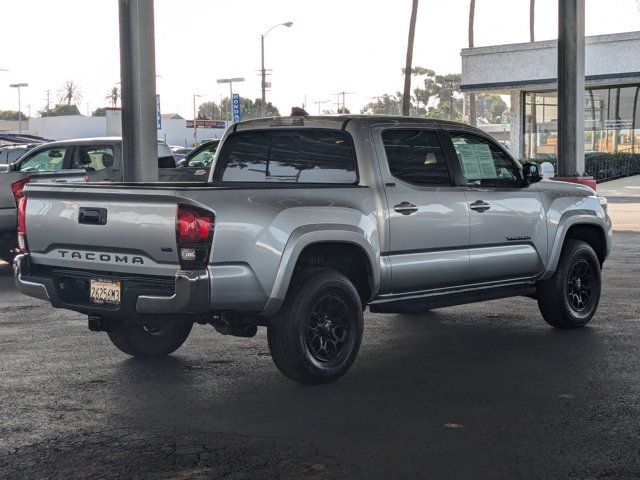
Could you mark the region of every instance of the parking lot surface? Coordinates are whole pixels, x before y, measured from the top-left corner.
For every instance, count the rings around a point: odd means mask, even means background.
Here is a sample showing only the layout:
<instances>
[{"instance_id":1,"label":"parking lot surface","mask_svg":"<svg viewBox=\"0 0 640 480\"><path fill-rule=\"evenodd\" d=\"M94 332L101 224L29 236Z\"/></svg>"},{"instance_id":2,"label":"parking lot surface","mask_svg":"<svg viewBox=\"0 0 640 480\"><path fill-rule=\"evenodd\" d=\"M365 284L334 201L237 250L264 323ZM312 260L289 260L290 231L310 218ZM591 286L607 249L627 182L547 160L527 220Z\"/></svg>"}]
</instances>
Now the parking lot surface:
<instances>
[{"instance_id":1,"label":"parking lot surface","mask_svg":"<svg viewBox=\"0 0 640 480\"><path fill-rule=\"evenodd\" d=\"M417 315L366 314L364 343L353 369L337 383L314 387L300 386L283 377L271 362L263 328L253 340L220 336L210 327L196 326L186 344L173 356L156 362L129 358L114 348L105 334L87 331L85 317L16 294L8 265L0 264L0 478L504 478L639 478L640 466L640 233L619 233L614 236L614 250L604 269L604 288L599 312L588 327L574 331L555 331L545 324L533 299L517 298L444 309Z\"/></svg>"}]
</instances>

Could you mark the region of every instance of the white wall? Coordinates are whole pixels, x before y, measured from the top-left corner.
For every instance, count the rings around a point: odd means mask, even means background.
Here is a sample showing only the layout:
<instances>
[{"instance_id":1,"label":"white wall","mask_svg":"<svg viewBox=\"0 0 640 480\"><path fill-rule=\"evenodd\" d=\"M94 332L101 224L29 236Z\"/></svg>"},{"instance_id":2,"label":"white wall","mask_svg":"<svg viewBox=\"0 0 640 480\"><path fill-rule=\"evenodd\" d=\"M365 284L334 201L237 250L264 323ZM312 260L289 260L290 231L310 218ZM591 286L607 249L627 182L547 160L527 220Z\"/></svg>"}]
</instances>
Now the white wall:
<instances>
[{"instance_id":1,"label":"white wall","mask_svg":"<svg viewBox=\"0 0 640 480\"><path fill-rule=\"evenodd\" d=\"M13 133L18 133L19 129L19 122L11 120L0 120L0 132ZM27 134L29 124L29 120L23 120L22 125L22 131Z\"/></svg>"},{"instance_id":2,"label":"white wall","mask_svg":"<svg viewBox=\"0 0 640 480\"><path fill-rule=\"evenodd\" d=\"M106 117L69 116L43 117L30 119L29 123L23 121L23 132L56 140L111 136L121 136L122 132L121 125L121 112L117 110L108 110ZM162 129L158 131L158 139L165 140L171 145L192 146L194 141L193 128L187 128L185 119L162 119ZM226 129L222 128L211 129L205 128L197 128L197 144L208 139L221 139Z\"/></svg>"},{"instance_id":3,"label":"white wall","mask_svg":"<svg viewBox=\"0 0 640 480\"><path fill-rule=\"evenodd\" d=\"M79 115L72 116L40 117L30 119L29 124L29 133L51 139L56 140L64 140L78 138L101 137L106 136L106 117L90 117Z\"/></svg>"}]
</instances>

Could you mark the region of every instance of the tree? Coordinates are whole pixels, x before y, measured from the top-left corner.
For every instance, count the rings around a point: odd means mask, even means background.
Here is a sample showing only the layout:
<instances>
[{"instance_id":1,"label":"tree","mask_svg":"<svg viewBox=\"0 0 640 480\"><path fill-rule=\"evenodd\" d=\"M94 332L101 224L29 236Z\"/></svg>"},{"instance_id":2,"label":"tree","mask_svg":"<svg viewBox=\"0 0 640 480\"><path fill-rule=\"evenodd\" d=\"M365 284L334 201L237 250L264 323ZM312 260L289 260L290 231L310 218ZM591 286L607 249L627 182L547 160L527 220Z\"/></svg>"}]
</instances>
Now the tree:
<instances>
[{"instance_id":1,"label":"tree","mask_svg":"<svg viewBox=\"0 0 640 480\"><path fill-rule=\"evenodd\" d=\"M67 80L62 88L58 91L58 95L60 103L66 103L66 105L76 105L82 100L82 95L80 91L80 87L75 82L71 80Z\"/></svg>"},{"instance_id":2,"label":"tree","mask_svg":"<svg viewBox=\"0 0 640 480\"><path fill-rule=\"evenodd\" d=\"M508 108L506 103L499 95L478 95L477 100L478 114L478 118L484 118L490 123L499 123L503 114Z\"/></svg>"},{"instance_id":3,"label":"tree","mask_svg":"<svg viewBox=\"0 0 640 480\"><path fill-rule=\"evenodd\" d=\"M241 114L243 119L262 118L262 100L259 98L252 101L251 99L244 97L240 97ZM220 108L222 118L230 118L230 103L229 98L224 98L221 103ZM281 116L278 110L271 102L267 102L265 106L265 116Z\"/></svg>"},{"instance_id":4,"label":"tree","mask_svg":"<svg viewBox=\"0 0 640 480\"><path fill-rule=\"evenodd\" d=\"M408 116L410 112L411 100L411 75L415 34L416 23L419 0L412 0L412 10L410 20L408 39L404 77L404 87L403 94L402 113L404 116Z\"/></svg>"},{"instance_id":5,"label":"tree","mask_svg":"<svg viewBox=\"0 0 640 480\"><path fill-rule=\"evenodd\" d=\"M116 107L118 103L118 102L121 98L121 93L120 89L116 86L114 86L105 97L105 100L109 101L112 107Z\"/></svg>"},{"instance_id":6,"label":"tree","mask_svg":"<svg viewBox=\"0 0 640 480\"><path fill-rule=\"evenodd\" d=\"M21 113L21 118L24 120L29 118L28 116L21 112L10 110L2 110L4 111L0 111L0 120L4 120L15 121L19 120Z\"/></svg>"},{"instance_id":7,"label":"tree","mask_svg":"<svg viewBox=\"0 0 640 480\"><path fill-rule=\"evenodd\" d=\"M73 115L81 115L77 105L59 104L48 110L46 108L39 112L42 117L64 116Z\"/></svg>"},{"instance_id":8,"label":"tree","mask_svg":"<svg viewBox=\"0 0 640 480\"><path fill-rule=\"evenodd\" d=\"M422 67L416 67L412 69L412 75L417 76L424 77L422 81L424 88L418 87L414 88L414 98L417 104L414 113L411 114L421 116L425 115L429 104L432 98L436 95L435 86L435 80L436 74L434 70L429 69ZM402 98L402 96L398 91L398 96Z\"/></svg>"},{"instance_id":9,"label":"tree","mask_svg":"<svg viewBox=\"0 0 640 480\"><path fill-rule=\"evenodd\" d=\"M474 28L475 6L475 0L470 0L469 18L468 35L468 44L469 48L474 48ZM469 123L472 125L476 125L477 121L477 117L476 96L472 91L469 95Z\"/></svg>"},{"instance_id":10,"label":"tree","mask_svg":"<svg viewBox=\"0 0 640 480\"><path fill-rule=\"evenodd\" d=\"M400 96L397 96L386 94L377 98L377 100L366 105L361 110L361 114L371 114L394 115L400 115L401 111L401 103Z\"/></svg>"},{"instance_id":11,"label":"tree","mask_svg":"<svg viewBox=\"0 0 640 480\"><path fill-rule=\"evenodd\" d=\"M105 117L106 115L106 108L104 107L100 107L93 111L91 116L96 117Z\"/></svg>"},{"instance_id":12,"label":"tree","mask_svg":"<svg viewBox=\"0 0 640 480\"><path fill-rule=\"evenodd\" d=\"M342 107L338 108L336 113L339 114L347 114L351 113L349 109L345 107Z\"/></svg>"},{"instance_id":13,"label":"tree","mask_svg":"<svg viewBox=\"0 0 640 480\"><path fill-rule=\"evenodd\" d=\"M199 105L197 116L200 119L205 119L210 120L217 119L221 118L221 113L220 108L213 100L208 102L204 102Z\"/></svg>"}]
</instances>

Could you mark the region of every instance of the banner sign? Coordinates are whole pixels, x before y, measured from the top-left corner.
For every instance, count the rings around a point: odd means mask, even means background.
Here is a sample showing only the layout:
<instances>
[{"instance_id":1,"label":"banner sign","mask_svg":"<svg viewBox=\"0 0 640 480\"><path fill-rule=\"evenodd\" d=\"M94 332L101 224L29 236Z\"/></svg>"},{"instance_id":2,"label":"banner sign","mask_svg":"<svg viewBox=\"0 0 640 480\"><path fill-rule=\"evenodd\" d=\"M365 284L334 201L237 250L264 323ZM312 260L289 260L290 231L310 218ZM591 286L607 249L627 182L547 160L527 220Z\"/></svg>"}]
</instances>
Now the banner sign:
<instances>
[{"instance_id":1,"label":"banner sign","mask_svg":"<svg viewBox=\"0 0 640 480\"><path fill-rule=\"evenodd\" d=\"M197 120L196 123L197 128L222 128L222 129L226 128L226 122L217 120ZM194 124L193 120L186 120L186 128L194 128Z\"/></svg>"},{"instance_id":2,"label":"banner sign","mask_svg":"<svg viewBox=\"0 0 640 480\"><path fill-rule=\"evenodd\" d=\"M232 101L233 122L236 123L241 121L240 95L238 94L233 94Z\"/></svg>"}]
</instances>

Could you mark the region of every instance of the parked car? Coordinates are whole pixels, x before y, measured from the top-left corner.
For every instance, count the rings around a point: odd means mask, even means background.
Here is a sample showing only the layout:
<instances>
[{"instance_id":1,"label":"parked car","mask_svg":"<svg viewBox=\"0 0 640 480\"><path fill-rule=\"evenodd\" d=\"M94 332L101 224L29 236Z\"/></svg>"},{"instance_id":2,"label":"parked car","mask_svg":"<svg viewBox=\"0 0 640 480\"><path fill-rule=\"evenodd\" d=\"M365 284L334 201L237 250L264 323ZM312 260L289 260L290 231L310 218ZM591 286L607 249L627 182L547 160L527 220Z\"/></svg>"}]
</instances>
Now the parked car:
<instances>
[{"instance_id":1,"label":"parked car","mask_svg":"<svg viewBox=\"0 0 640 480\"><path fill-rule=\"evenodd\" d=\"M0 259L11 261L16 245L16 209L25 184L34 181L42 182L50 180L61 182L67 181L112 182L121 180L121 137L101 137L95 138L68 140L46 143L32 149L12 164L4 166L0 173ZM178 168L170 149L165 141L158 141L158 154L159 176L161 181L204 181L208 172L198 168Z\"/></svg>"},{"instance_id":2,"label":"parked car","mask_svg":"<svg viewBox=\"0 0 640 480\"><path fill-rule=\"evenodd\" d=\"M28 151L35 147L35 146L39 144L21 144L17 145L6 145L0 146L0 164L9 164L13 163L26 153Z\"/></svg>"},{"instance_id":3,"label":"parked car","mask_svg":"<svg viewBox=\"0 0 640 480\"><path fill-rule=\"evenodd\" d=\"M175 146L170 146L171 151L178 166L181 166L182 162L182 160L194 149L189 147Z\"/></svg>"},{"instance_id":4,"label":"parked car","mask_svg":"<svg viewBox=\"0 0 640 480\"><path fill-rule=\"evenodd\" d=\"M220 142L220 140L210 140L202 143L202 144L191 151L180 164L181 166L194 169L194 171L203 170L207 174L209 173L209 169L212 164Z\"/></svg>"},{"instance_id":5,"label":"parked car","mask_svg":"<svg viewBox=\"0 0 640 480\"><path fill-rule=\"evenodd\" d=\"M601 267L611 247L611 222L597 195L590 187L556 181L542 181L535 164L518 165L505 149L477 128L451 122L400 117L368 116L266 118L238 123L225 133L206 184L29 184L20 203L19 230L21 254L14 261L17 286L25 294L50 301L53 306L88 314L89 329L107 332L113 344L125 354L158 358L179 349L195 323L208 323L224 334L249 337L265 325L272 359L283 374L301 383L322 383L340 378L354 363L362 340L364 307L376 312L418 312L434 308L506 297L525 296L536 298L544 320L556 328L581 328L595 316L601 290Z\"/></svg>"}]
</instances>

